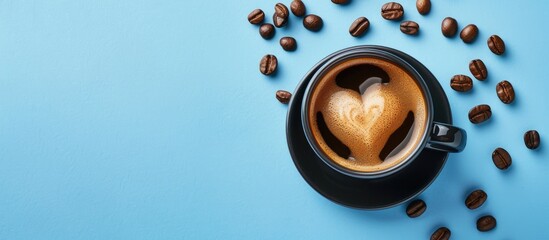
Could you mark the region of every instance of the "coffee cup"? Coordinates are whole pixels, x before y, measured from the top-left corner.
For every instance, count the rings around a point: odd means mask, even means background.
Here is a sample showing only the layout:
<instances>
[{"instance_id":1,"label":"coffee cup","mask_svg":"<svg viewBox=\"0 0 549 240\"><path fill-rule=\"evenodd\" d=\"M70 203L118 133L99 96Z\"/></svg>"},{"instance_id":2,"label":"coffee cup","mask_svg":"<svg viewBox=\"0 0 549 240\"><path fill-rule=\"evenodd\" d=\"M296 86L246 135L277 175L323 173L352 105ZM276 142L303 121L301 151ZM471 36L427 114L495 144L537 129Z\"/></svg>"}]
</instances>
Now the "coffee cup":
<instances>
[{"instance_id":1,"label":"coffee cup","mask_svg":"<svg viewBox=\"0 0 549 240\"><path fill-rule=\"evenodd\" d=\"M435 122L433 118L434 114L433 100L425 79L432 76L423 75L417 70L419 62L406 60L396 52L392 52L372 46L364 46L353 50L340 53L322 64L315 73L308 85L303 98L301 120L307 141L315 153L326 165L343 174L359 178L379 178L394 174L404 169L412 162L418 160L418 155L425 150L433 151L456 152L462 151L466 144L466 133L463 129L447 124Z\"/></svg>"}]
</instances>

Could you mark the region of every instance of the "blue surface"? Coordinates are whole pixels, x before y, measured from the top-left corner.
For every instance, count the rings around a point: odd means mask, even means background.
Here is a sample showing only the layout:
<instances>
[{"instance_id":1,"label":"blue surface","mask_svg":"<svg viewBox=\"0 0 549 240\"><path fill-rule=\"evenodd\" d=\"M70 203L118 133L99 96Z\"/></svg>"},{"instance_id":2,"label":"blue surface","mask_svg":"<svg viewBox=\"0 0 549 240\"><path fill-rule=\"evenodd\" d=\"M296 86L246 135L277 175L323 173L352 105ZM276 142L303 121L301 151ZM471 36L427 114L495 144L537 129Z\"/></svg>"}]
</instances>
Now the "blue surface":
<instances>
[{"instance_id":1,"label":"blue surface","mask_svg":"<svg viewBox=\"0 0 549 240\"><path fill-rule=\"evenodd\" d=\"M305 0L309 13L316 13L325 19L325 27L317 34L303 29L299 18L292 16L288 27L277 30L276 37L268 42L259 37L256 26L247 23L246 16L253 8L263 8L270 20L276 1L244 1L108 0L86 1L79 0L15 1L4 0L0 7L0 239L388 239L427 239L438 226L445 225L451 229L453 239L549 239L546 216L549 211L549 164L545 145L535 152L525 148L521 137L527 129L538 129L543 140L549 139L548 116L547 42L546 19L549 1L536 1L535 7L526 6L519 1L434 1L431 13L425 17L416 13L414 0L403 2L406 12L405 19L418 21L422 33L415 38L401 34L397 23L383 20L379 13L382 1L355 1L347 6L337 6L328 1ZM402 50L421 60L438 78L450 98L455 124L468 130L469 140L466 151L451 156L440 176L421 196L429 205L425 214L415 220L404 215L405 205L379 211L359 211L337 205L322 197L306 184L293 165L285 141L286 107L275 100L274 92L279 89L292 90L312 65L331 52L357 44L379 44ZM456 73L468 73L468 62L475 58L482 58L489 69L489 79L484 82L474 81L474 91L469 94L456 93L449 88L449 78ZM480 36L474 44L466 45L457 38L445 39L439 31L441 19L452 15L460 24L475 23L480 27ZM480 102L491 104L494 114L490 122L476 127L468 122L467 111ZM265 77L258 72L258 62L265 53L275 53L281 65L277 77ZM466 192L478 187L485 189L489 196L487 203L475 211L467 210L463 203ZM495 93L495 84L504 78L513 83L517 96L516 102L509 106L501 103ZM514 160L511 170L503 172L495 168L491 159L491 150L500 146L508 149ZM373 24L365 37L358 39L349 36L348 27L353 20L364 14ZM506 41L507 54L502 57L492 54L485 45L490 34L498 34ZM498 220L498 227L490 233L479 233L475 227L476 217L492 213ZM295 36L299 45L297 52L283 52L277 40L284 35Z\"/></svg>"}]
</instances>

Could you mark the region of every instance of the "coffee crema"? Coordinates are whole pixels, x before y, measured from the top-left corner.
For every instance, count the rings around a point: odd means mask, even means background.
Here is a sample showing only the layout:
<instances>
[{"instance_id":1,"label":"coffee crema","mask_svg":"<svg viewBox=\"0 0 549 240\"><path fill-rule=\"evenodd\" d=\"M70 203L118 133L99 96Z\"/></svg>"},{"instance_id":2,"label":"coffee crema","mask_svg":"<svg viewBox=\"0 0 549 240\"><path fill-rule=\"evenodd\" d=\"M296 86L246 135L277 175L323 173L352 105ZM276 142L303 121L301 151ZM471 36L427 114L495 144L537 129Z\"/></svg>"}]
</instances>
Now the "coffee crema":
<instances>
[{"instance_id":1,"label":"coffee crema","mask_svg":"<svg viewBox=\"0 0 549 240\"><path fill-rule=\"evenodd\" d=\"M338 165L351 170L361 172L373 172L382 170L392 167L406 159L418 146L426 129L427 115L427 107L425 95L416 81L404 69L389 61L371 57L349 59L335 66L324 74L312 91L309 103L308 121L315 141L325 155Z\"/></svg>"}]
</instances>

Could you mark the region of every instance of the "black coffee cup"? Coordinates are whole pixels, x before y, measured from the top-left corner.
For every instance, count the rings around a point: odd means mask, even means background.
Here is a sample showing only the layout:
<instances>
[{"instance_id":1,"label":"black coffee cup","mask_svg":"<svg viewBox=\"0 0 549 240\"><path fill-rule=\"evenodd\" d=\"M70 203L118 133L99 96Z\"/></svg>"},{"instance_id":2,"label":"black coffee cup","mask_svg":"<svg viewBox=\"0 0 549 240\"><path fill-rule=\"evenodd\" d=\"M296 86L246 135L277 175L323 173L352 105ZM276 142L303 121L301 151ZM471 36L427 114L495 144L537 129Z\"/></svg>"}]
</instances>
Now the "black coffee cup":
<instances>
[{"instance_id":1,"label":"black coffee cup","mask_svg":"<svg viewBox=\"0 0 549 240\"><path fill-rule=\"evenodd\" d=\"M433 99L426 82L425 78L431 78L434 76L422 74L416 69L425 68L420 62L400 52L396 51L391 52L375 46L362 46L352 50L339 53L334 56L329 60L321 64L309 83L306 90L303 98L302 111L302 123L307 141L318 157L326 164L335 170L341 173L352 177L363 178L381 178L398 172L409 166L410 163L418 159L418 155L425 149L429 149L446 152L459 152L463 150L466 144L466 132L460 128L446 124L434 122L433 118L434 114ZM346 168L336 163L323 152L313 136L308 116L311 98L312 93L315 87L326 73L334 67L344 62L356 58L375 58L390 62L404 70L414 79L423 93L424 99L427 109L426 127L421 136L421 139L412 152L406 158L395 165L378 171L363 172Z\"/></svg>"}]
</instances>

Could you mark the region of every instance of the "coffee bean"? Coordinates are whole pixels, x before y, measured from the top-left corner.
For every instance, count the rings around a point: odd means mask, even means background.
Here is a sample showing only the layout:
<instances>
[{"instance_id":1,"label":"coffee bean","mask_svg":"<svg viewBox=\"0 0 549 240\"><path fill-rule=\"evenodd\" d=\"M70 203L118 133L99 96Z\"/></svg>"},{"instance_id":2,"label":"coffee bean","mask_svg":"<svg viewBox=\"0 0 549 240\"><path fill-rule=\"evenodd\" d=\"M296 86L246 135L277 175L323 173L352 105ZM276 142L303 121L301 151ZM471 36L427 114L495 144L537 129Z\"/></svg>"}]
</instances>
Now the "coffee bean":
<instances>
[{"instance_id":1,"label":"coffee bean","mask_svg":"<svg viewBox=\"0 0 549 240\"><path fill-rule=\"evenodd\" d=\"M273 13L273 20L274 26L276 26L278 28L282 27L286 25L288 21L288 17L281 17L275 13L274 15Z\"/></svg>"},{"instance_id":2,"label":"coffee bean","mask_svg":"<svg viewBox=\"0 0 549 240\"><path fill-rule=\"evenodd\" d=\"M488 71L485 65L482 60L478 59L474 59L476 60L472 60L469 64L469 68L472 74L476 79L481 80L481 81L486 79L488 75Z\"/></svg>"},{"instance_id":3,"label":"coffee bean","mask_svg":"<svg viewBox=\"0 0 549 240\"><path fill-rule=\"evenodd\" d=\"M471 123L476 124L482 123L490 118L492 114L490 106L485 104L481 104L474 107L470 110L468 116Z\"/></svg>"},{"instance_id":4,"label":"coffee bean","mask_svg":"<svg viewBox=\"0 0 549 240\"><path fill-rule=\"evenodd\" d=\"M513 102L515 98L515 94L514 89L510 82L509 82L505 80L500 82L496 85L496 91L499 98L503 103L508 104L512 103Z\"/></svg>"},{"instance_id":5,"label":"coffee bean","mask_svg":"<svg viewBox=\"0 0 549 240\"><path fill-rule=\"evenodd\" d=\"M275 32L275 27L271 24L267 23L260 25L259 31L260 35L265 39L270 39L274 36Z\"/></svg>"},{"instance_id":6,"label":"coffee bean","mask_svg":"<svg viewBox=\"0 0 549 240\"><path fill-rule=\"evenodd\" d=\"M445 227L441 227L435 231L431 236L430 240L449 240L451 235L451 231L447 228Z\"/></svg>"},{"instance_id":7,"label":"coffee bean","mask_svg":"<svg viewBox=\"0 0 549 240\"><path fill-rule=\"evenodd\" d=\"M425 212L427 207L424 201L420 199L416 199L409 204L406 209L406 214L411 218L415 218L420 216Z\"/></svg>"},{"instance_id":8,"label":"coffee bean","mask_svg":"<svg viewBox=\"0 0 549 240\"><path fill-rule=\"evenodd\" d=\"M273 22L275 26L280 28L281 27L285 26L287 24L289 15L289 11L287 7L283 4L281 3L277 3L275 6L275 12L273 15Z\"/></svg>"},{"instance_id":9,"label":"coffee bean","mask_svg":"<svg viewBox=\"0 0 549 240\"><path fill-rule=\"evenodd\" d=\"M369 28L370 24L369 20L365 17L359 17L352 23L349 29L349 32L352 36L357 37L362 36Z\"/></svg>"},{"instance_id":10,"label":"coffee bean","mask_svg":"<svg viewBox=\"0 0 549 240\"><path fill-rule=\"evenodd\" d=\"M501 148L497 148L493 151L492 155L492 159L497 168L504 170L510 167L512 163L512 159L510 155L505 149Z\"/></svg>"},{"instance_id":11,"label":"coffee bean","mask_svg":"<svg viewBox=\"0 0 549 240\"><path fill-rule=\"evenodd\" d=\"M286 18L289 17L289 11L287 7L282 3L277 3L275 6L275 14L282 18Z\"/></svg>"},{"instance_id":12,"label":"coffee bean","mask_svg":"<svg viewBox=\"0 0 549 240\"><path fill-rule=\"evenodd\" d=\"M264 16L265 16L264 12L260 9L254 9L248 16L248 21L252 24L258 24L264 21Z\"/></svg>"},{"instance_id":13,"label":"coffee bean","mask_svg":"<svg viewBox=\"0 0 549 240\"><path fill-rule=\"evenodd\" d=\"M402 32L409 35L414 35L418 34L419 30L419 24L413 21L405 21L400 24L400 28L401 32Z\"/></svg>"},{"instance_id":14,"label":"coffee bean","mask_svg":"<svg viewBox=\"0 0 549 240\"><path fill-rule=\"evenodd\" d=\"M399 20L403 17L404 13L404 10L401 4L394 2L388 2L382 6L381 13L381 14L384 19L391 20Z\"/></svg>"},{"instance_id":15,"label":"coffee bean","mask_svg":"<svg viewBox=\"0 0 549 240\"><path fill-rule=\"evenodd\" d=\"M284 104L290 103L288 102L290 101L292 94L290 92L283 90L279 90L276 92L276 96L277 100Z\"/></svg>"},{"instance_id":16,"label":"coffee bean","mask_svg":"<svg viewBox=\"0 0 549 240\"><path fill-rule=\"evenodd\" d=\"M305 28L311 31L315 31L314 32L318 31L322 28L323 24L323 20L319 16L312 14L308 15L303 19L303 24Z\"/></svg>"},{"instance_id":17,"label":"coffee bean","mask_svg":"<svg viewBox=\"0 0 549 240\"><path fill-rule=\"evenodd\" d=\"M304 4L301 0L293 0L290 6L290 8L293 14L296 16L300 17L305 15L306 9L306 8Z\"/></svg>"},{"instance_id":18,"label":"coffee bean","mask_svg":"<svg viewBox=\"0 0 549 240\"><path fill-rule=\"evenodd\" d=\"M476 223L477 227L478 230L482 232L490 231L491 230L495 228L497 224L496 220L493 216L489 215L487 215L479 218Z\"/></svg>"},{"instance_id":19,"label":"coffee bean","mask_svg":"<svg viewBox=\"0 0 549 240\"><path fill-rule=\"evenodd\" d=\"M470 24L465 27L465 29L464 27L460 33L460 37L464 43L469 43L473 42L476 38L478 34L478 30L479 31L477 26L473 24Z\"/></svg>"},{"instance_id":20,"label":"coffee bean","mask_svg":"<svg viewBox=\"0 0 549 240\"><path fill-rule=\"evenodd\" d=\"M274 73L277 69L277 66L278 64L276 56L269 54L267 55L266 55L261 59L259 67L261 73L265 75L270 75Z\"/></svg>"},{"instance_id":21,"label":"coffee bean","mask_svg":"<svg viewBox=\"0 0 549 240\"><path fill-rule=\"evenodd\" d=\"M465 201L465 204L467 208L472 209L470 210L476 209L484 204L484 203L487 199L487 195L483 190L479 189L478 189L476 190L475 190L468 195Z\"/></svg>"},{"instance_id":22,"label":"coffee bean","mask_svg":"<svg viewBox=\"0 0 549 240\"><path fill-rule=\"evenodd\" d=\"M493 35L491 36L490 36L487 42L489 48L494 54L498 55L502 55L505 51L505 44L503 40L497 35Z\"/></svg>"},{"instance_id":23,"label":"coffee bean","mask_svg":"<svg viewBox=\"0 0 549 240\"><path fill-rule=\"evenodd\" d=\"M280 44L283 49L287 51L293 51L296 49L297 45L297 44L296 40L292 37L284 37L280 39Z\"/></svg>"},{"instance_id":24,"label":"coffee bean","mask_svg":"<svg viewBox=\"0 0 549 240\"><path fill-rule=\"evenodd\" d=\"M453 90L460 92L466 92L472 89L473 85L471 78L465 75L463 75L459 74L461 75L456 75L451 78L451 82L450 85Z\"/></svg>"},{"instance_id":25,"label":"coffee bean","mask_svg":"<svg viewBox=\"0 0 549 240\"><path fill-rule=\"evenodd\" d=\"M346 4L351 0L332 0L333 3L338 4Z\"/></svg>"},{"instance_id":26,"label":"coffee bean","mask_svg":"<svg viewBox=\"0 0 549 240\"><path fill-rule=\"evenodd\" d=\"M429 0L417 0L416 3L416 7L418 11L421 15L425 15L429 13L431 8L431 1Z\"/></svg>"},{"instance_id":27,"label":"coffee bean","mask_svg":"<svg viewBox=\"0 0 549 240\"><path fill-rule=\"evenodd\" d=\"M524 141L527 148L531 149L535 149L539 147L540 143L540 138L539 133L535 130L528 130L524 135Z\"/></svg>"},{"instance_id":28,"label":"coffee bean","mask_svg":"<svg viewBox=\"0 0 549 240\"><path fill-rule=\"evenodd\" d=\"M458 24L456 20L455 19L450 17L446 17L442 22L441 27L442 34L446 37L453 37L457 32Z\"/></svg>"}]
</instances>

